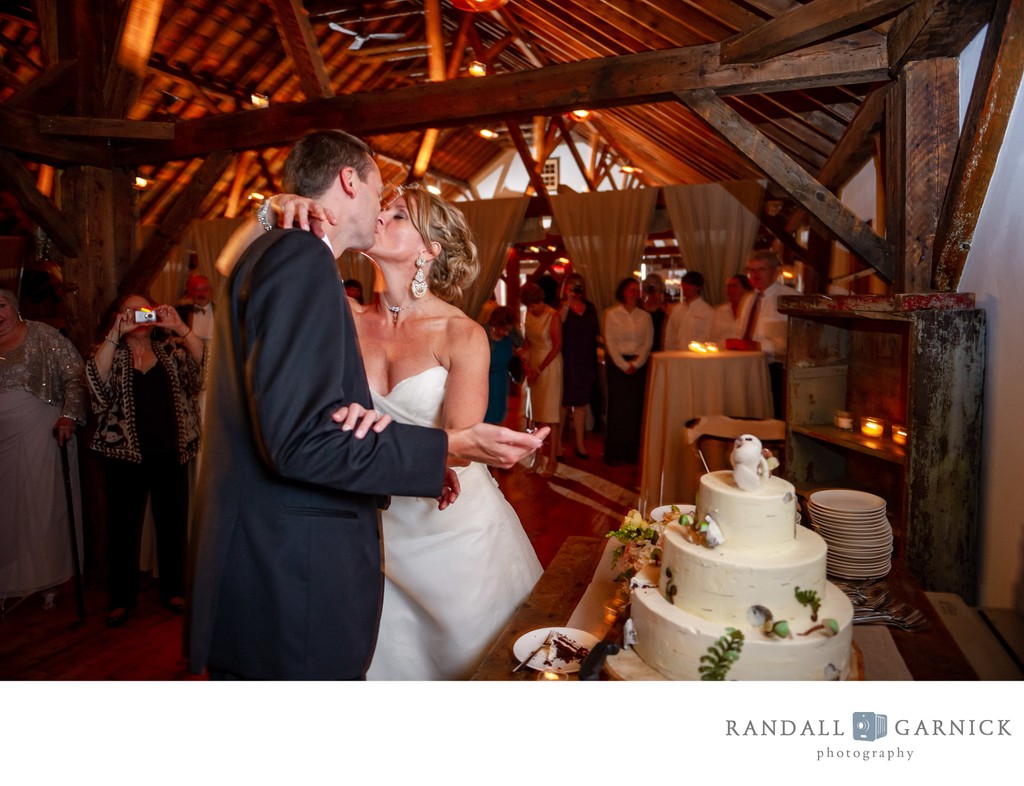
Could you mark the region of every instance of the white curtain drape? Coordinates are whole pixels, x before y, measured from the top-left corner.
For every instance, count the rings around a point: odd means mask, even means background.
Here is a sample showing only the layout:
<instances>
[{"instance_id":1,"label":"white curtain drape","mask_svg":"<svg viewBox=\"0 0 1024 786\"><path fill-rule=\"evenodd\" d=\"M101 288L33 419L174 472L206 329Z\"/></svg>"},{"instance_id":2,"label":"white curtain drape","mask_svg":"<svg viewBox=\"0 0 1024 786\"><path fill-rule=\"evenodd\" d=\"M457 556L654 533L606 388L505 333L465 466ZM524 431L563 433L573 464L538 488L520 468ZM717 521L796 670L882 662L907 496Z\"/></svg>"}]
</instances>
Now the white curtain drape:
<instances>
[{"instance_id":1,"label":"white curtain drape","mask_svg":"<svg viewBox=\"0 0 1024 786\"><path fill-rule=\"evenodd\" d=\"M642 188L599 192L561 194L551 197L554 218L573 263L574 269L586 278L588 296L601 312L615 302L614 295L618 282L632 273L641 261L659 189Z\"/></svg>"},{"instance_id":2,"label":"white curtain drape","mask_svg":"<svg viewBox=\"0 0 1024 786\"><path fill-rule=\"evenodd\" d=\"M463 212L477 246L480 269L476 280L465 293L463 309L469 317L476 319L484 304L490 297L505 267L509 248L520 232L530 199L527 195L522 197L460 202L455 205Z\"/></svg>"},{"instance_id":3,"label":"white curtain drape","mask_svg":"<svg viewBox=\"0 0 1024 786\"><path fill-rule=\"evenodd\" d=\"M724 301L724 285L728 278L744 271L746 258L753 248L759 224L766 180L744 180L705 184L669 186L663 188L667 212L686 268L702 273L705 279L703 296L711 305Z\"/></svg>"},{"instance_id":4,"label":"white curtain drape","mask_svg":"<svg viewBox=\"0 0 1024 786\"><path fill-rule=\"evenodd\" d=\"M228 239L238 226L246 220L247 216L228 219L217 219L192 222L150 289L151 296L155 302L176 305L184 294L185 281L192 272L189 267L192 251L196 253L198 266L195 272L207 277L213 286L215 295L223 279L214 266L217 257ZM151 226L142 226L138 234L138 244L141 249L155 228Z\"/></svg>"}]
</instances>

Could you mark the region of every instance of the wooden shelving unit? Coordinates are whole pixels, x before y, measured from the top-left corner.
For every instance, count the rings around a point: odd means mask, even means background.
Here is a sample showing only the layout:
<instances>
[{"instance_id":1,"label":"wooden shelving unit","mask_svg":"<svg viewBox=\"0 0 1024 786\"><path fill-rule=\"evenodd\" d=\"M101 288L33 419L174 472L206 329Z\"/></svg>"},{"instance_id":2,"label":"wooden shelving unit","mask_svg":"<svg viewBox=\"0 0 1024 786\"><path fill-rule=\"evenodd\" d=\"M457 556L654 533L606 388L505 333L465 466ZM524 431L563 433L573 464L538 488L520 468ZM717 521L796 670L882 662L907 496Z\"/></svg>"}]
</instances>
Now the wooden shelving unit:
<instances>
[{"instance_id":1,"label":"wooden shelving unit","mask_svg":"<svg viewBox=\"0 0 1024 786\"><path fill-rule=\"evenodd\" d=\"M980 478L985 332L985 313L975 307L973 294L783 297L779 309L790 317L787 374L787 474L802 493L829 487L859 488L884 497L895 534L894 559L903 563L926 590L957 593L970 604L975 597L977 573L977 508ZM881 438L865 437L859 430L860 416L882 417L887 425ZM844 431L832 424L838 409L853 413L854 431ZM909 435L905 447L892 442L892 424L906 425Z\"/></svg>"}]
</instances>

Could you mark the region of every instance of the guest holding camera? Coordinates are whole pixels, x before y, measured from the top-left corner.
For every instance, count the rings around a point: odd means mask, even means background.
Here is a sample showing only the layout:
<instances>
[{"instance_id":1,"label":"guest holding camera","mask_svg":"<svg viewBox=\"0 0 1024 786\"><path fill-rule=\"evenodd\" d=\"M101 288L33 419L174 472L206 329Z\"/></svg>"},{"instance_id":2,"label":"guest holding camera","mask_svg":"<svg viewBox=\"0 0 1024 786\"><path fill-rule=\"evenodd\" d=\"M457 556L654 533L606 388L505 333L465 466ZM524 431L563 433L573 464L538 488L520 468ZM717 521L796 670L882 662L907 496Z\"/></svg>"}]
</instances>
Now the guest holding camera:
<instances>
[{"instance_id":1,"label":"guest holding camera","mask_svg":"<svg viewBox=\"0 0 1024 786\"><path fill-rule=\"evenodd\" d=\"M154 305L138 294L120 298L104 338L85 367L92 405L98 420L91 447L103 456L106 498L109 589L108 627L121 627L137 601L139 550L147 499L151 496L157 544L160 593L163 604L179 614L184 608L184 575L189 491L188 464L198 452L200 434L197 398L203 384L204 343L183 321L172 305Z\"/></svg>"}]
</instances>

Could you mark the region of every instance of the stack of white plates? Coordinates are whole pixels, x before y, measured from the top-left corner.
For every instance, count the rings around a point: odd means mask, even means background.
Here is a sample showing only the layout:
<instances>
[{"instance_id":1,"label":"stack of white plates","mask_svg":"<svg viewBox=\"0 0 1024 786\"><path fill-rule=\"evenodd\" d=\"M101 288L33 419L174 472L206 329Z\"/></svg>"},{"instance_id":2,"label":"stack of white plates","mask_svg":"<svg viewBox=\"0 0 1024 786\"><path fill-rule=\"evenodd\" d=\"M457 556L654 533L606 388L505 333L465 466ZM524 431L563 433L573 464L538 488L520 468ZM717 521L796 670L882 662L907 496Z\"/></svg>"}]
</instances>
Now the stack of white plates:
<instances>
[{"instance_id":1,"label":"stack of white plates","mask_svg":"<svg viewBox=\"0 0 1024 786\"><path fill-rule=\"evenodd\" d=\"M846 579L867 579L885 577L890 571L893 540L892 528L887 518L885 500L873 494L849 489L829 489L813 492L808 499L808 509L813 529L823 537L828 546L827 569L830 576Z\"/></svg>"}]
</instances>

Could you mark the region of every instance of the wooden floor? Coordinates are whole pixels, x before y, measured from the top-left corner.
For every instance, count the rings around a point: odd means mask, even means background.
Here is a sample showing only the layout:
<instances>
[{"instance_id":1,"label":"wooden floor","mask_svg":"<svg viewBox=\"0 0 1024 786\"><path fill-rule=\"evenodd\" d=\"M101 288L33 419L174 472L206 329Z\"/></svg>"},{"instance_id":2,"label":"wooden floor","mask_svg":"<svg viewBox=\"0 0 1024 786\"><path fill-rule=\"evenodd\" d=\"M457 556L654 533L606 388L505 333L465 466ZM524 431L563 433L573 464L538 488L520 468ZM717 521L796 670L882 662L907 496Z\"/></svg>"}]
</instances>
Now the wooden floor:
<instances>
[{"instance_id":1,"label":"wooden floor","mask_svg":"<svg viewBox=\"0 0 1024 786\"><path fill-rule=\"evenodd\" d=\"M146 581L137 608L124 628L109 629L105 627L106 593L100 588L86 588L86 617L80 620L76 613L74 593L70 582L60 590L55 607L44 611L41 596L31 596L15 608L9 599L0 624L0 680L149 680L160 681L198 679L187 671L181 648L182 619L160 606L155 584ZM576 459L571 442L564 445L565 458L554 478L543 479L521 467L495 473L503 492L516 509L544 567L548 565L568 535L601 535L614 528L627 508L635 504L640 473L636 465L609 467L602 462L602 438L588 434L588 460Z\"/></svg>"}]
</instances>

